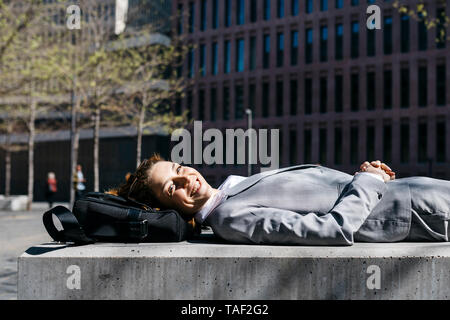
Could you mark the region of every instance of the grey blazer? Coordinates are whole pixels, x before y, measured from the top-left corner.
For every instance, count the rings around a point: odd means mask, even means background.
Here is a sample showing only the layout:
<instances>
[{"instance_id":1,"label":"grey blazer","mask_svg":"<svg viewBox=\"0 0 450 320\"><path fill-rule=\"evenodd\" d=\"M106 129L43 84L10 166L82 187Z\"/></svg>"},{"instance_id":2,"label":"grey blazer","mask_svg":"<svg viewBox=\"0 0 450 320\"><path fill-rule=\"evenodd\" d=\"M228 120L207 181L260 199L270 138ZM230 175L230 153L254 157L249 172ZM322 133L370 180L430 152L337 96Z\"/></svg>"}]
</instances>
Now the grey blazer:
<instances>
[{"instance_id":1,"label":"grey blazer","mask_svg":"<svg viewBox=\"0 0 450 320\"><path fill-rule=\"evenodd\" d=\"M351 245L355 241L378 242L388 242L401 241L407 237L411 223L411 196L408 179L400 179L384 183L367 175L361 174L354 176L322 166L312 165L299 165L253 175L226 191L226 200L213 210L206 220L206 224L210 225L215 235L227 241L236 243L259 244L347 245Z\"/></svg>"}]
</instances>

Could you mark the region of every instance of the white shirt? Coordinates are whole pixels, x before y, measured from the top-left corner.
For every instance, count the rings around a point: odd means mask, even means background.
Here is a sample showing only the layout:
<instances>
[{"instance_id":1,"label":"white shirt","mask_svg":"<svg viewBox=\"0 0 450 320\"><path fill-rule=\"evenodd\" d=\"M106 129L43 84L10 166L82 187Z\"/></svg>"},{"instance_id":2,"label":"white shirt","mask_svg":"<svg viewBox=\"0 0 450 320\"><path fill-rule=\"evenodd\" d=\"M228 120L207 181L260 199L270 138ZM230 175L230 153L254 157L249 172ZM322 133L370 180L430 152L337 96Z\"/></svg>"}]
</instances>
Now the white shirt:
<instances>
[{"instance_id":1,"label":"white shirt","mask_svg":"<svg viewBox=\"0 0 450 320\"><path fill-rule=\"evenodd\" d=\"M77 190L83 191L84 189L85 191L85 186L83 182L82 181L84 180L84 176L82 172L80 171L78 171L77 174L77 178L79 182L78 182L77 186Z\"/></svg>"},{"instance_id":2,"label":"white shirt","mask_svg":"<svg viewBox=\"0 0 450 320\"><path fill-rule=\"evenodd\" d=\"M225 200L225 193L224 191L234 186L247 178L247 177L240 176L234 175L230 175L218 188L219 192L218 192L207 201L200 211L196 213L194 218L197 223L202 224L212 211ZM383 178L377 174L366 172L361 172L358 174L365 174L373 177L378 179L383 182L384 182Z\"/></svg>"}]
</instances>

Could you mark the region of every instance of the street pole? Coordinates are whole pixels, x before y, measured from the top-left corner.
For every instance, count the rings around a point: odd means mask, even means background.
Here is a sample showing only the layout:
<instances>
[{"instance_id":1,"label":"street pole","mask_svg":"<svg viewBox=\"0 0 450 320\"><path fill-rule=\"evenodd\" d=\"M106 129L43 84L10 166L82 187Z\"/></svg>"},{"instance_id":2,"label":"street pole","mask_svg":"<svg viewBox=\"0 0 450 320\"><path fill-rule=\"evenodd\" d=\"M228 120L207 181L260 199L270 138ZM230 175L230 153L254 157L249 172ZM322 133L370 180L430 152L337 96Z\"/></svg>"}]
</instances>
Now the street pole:
<instances>
[{"instance_id":1,"label":"street pole","mask_svg":"<svg viewBox=\"0 0 450 320\"><path fill-rule=\"evenodd\" d=\"M248 108L245 111L247 115L248 131L248 176L251 176L252 174L252 157L251 159L252 153L252 136L251 132L252 126L252 110Z\"/></svg>"}]
</instances>

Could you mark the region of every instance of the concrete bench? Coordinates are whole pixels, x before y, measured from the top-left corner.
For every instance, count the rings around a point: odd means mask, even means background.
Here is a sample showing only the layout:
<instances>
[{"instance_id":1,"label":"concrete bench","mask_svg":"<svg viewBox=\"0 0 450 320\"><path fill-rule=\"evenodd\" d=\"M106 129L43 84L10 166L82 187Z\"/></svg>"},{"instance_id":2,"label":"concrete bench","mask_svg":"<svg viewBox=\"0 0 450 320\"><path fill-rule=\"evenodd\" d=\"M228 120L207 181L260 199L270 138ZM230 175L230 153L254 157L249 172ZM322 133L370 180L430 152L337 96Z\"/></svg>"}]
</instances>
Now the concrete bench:
<instances>
[{"instance_id":1,"label":"concrete bench","mask_svg":"<svg viewBox=\"0 0 450 320\"><path fill-rule=\"evenodd\" d=\"M249 245L235 245L216 242L212 239L175 243L161 243L121 244L101 243L83 246L70 246L54 243L39 245L30 248L18 258L18 299L219 299L400 299L450 299L450 243L408 243L380 244L358 243L350 247L255 246Z\"/></svg>"},{"instance_id":2,"label":"concrete bench","mask_svg":"<svg viewBox=\"0 0 450 320\"><path fill-rule=\"evenodd\" d=\"M27 203L28 197L23 195L21 196L14 196L6 197L2 195L1 197L0 195L0 211L22 211L26 210Z\"/></svg>"}]
</instances>

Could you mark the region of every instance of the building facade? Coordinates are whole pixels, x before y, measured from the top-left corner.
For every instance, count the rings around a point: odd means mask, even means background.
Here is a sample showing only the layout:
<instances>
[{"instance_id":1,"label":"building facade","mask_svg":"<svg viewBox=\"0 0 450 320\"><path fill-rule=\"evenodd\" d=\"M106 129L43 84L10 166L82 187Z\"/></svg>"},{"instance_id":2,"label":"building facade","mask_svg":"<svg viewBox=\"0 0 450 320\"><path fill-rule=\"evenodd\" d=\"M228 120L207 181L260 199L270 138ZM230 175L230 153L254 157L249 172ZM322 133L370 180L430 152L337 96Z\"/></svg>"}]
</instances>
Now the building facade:
<instances>
[{"instance_id":1,"label":"building facade","mask_svg":"<svg viewBox=\"0 0 450 320\"><path fill-rule=\"evenodd\" d=\"M181 75L194 79L194 84L177 103L178 111L189 110L194 120L203 120L203 129L247 128L245 109L253 109L253 128L280 129L280 167L301 163L316 163L352 174L358 170L362 161L379 159L390 165L399 177L421 175L450 179L450 80L450 42L436 41L437 35L444 26L438 23L436 28L427 29L424 23L413 17L399 13L390 0L172 0L172 11L179 16L172 29L196 47L190 51ZM229 174L247 175L247 165L201 165L197 168L216 186ZM371 3L381 7L381 30L369 30L366 25L368 17L366 10ZM425 1L427 11L432 15L450 14L448 6L440 8L437 1ZM415 8L418 1L407 1L411 8ZM259 172L259 165L254 165L253 173Z\"/></svg>"}]
</instances>

